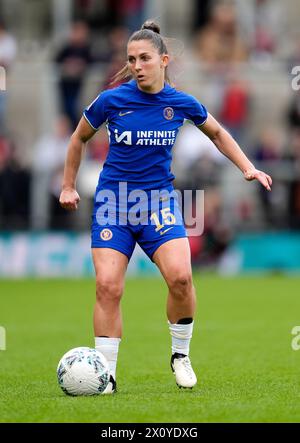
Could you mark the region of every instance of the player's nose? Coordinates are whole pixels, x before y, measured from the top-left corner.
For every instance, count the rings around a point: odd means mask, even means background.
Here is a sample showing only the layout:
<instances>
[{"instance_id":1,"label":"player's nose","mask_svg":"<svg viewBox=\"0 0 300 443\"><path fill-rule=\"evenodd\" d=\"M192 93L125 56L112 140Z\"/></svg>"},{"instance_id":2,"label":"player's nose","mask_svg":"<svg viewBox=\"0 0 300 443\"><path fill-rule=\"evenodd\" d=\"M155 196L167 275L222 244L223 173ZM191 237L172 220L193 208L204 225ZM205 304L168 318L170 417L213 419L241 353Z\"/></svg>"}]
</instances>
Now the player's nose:
<instances>
[{"instance_id":1,"label":"player's nose","mask_svg":"<svg viewBox=\"0 0 300 443\"><path fill-rule=\"evenodd\" d=\"M136 71L140 71L141 70L141 66L139 62L137 61L135 65L135 69Z\"/></svg>"}]
</instances>

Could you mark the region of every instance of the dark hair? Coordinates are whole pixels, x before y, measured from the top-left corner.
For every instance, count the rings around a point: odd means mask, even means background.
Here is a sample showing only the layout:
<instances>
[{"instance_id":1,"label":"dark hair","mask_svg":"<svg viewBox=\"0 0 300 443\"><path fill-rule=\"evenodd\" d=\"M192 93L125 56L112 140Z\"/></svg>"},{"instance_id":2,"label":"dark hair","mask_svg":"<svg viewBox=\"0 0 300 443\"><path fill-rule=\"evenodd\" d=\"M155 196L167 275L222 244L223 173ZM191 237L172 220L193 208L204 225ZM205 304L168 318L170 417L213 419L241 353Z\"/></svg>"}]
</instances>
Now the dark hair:
<instances>
[{"instance_id":1,"label":"dark hair","mask_svg":"<svg viewBox=\"0 0 300 443\"><path fill-rule=\"evenodd\" d=\"M149 40L155 48L157 48L159 54L168 54L167 47L160 33L160 28L158 24L151 20L147 20L142 26L141 29L133 33L129 38L128 43L133 42L131 41ZM120 71L116 73L112 80L111 84L125 80L127 78L132 77L130 72L127 63ZM170 82L167 72L167 67L165 73L165 78L168 83Z\"/></svg>"},{"instance_id":2,"label":"dark hair","mask_svg":"<svg viewBox=\"0 0 300 443\"><path fill-rule=\"evenodd\" d=\"M152 42L153 46L157 48L160 55L161 54L165 54L169 53L163 39L160 34L160 28L158 24L153 21L149 20L147 20L142 26L141 30L137 31L129 38L129 42L134 41L145 40L149 40Z\"/></svg>"}]
</instances>

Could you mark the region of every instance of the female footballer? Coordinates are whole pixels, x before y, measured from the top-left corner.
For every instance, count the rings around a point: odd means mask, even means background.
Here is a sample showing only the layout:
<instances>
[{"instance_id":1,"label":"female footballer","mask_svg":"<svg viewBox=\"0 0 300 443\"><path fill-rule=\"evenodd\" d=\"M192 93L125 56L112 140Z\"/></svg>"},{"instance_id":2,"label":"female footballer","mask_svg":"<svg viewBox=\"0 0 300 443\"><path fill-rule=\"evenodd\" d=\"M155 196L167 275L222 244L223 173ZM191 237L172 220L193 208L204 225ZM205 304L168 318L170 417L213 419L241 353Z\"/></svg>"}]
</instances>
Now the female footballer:
<instances>
[{"instance_id":1,"label":"female footballer","mask_svg":"<svg viewBox=\"0 0 300 443\"><path fill-rule=\"evenodd\" d=\"M272 182L271 177L255 168L231 136L193 96L178 91L170 85L167 73L169 58L168 51L157 24L148 20L142 27L129 38L127 49L127 63L116 76L117 80L132 78L114 89L104 91L85 109L82 117L70 140L66 159L60 203L66 210L76 210L80 199L76 189L76 178L86 143L105 121L108 131L110 148L100 176L95 195L92 219L91 240L92 254L96 277L96 302L94 312L95 348L104 354L110 364L111 376L105 393L110 394L116 392L116 370L118 349L122 334L122 322L120 306L127 266L137 242L159 269L168 286L167 315L172 344L171 366L178 387L191 388L198 382L189 358L189 349L193 328L196 303L195 290L193 284L189 244L183 221L176 214L176 203L171 207L160 207L153 213L147 205L142 223L136 224L124 219L125 208L120 206L120 184L126 184L125 194L141 189L148 197L153 189L172 191L173 175L170 168L172 158L171 153L179 129L185 119L190 120L213 141L217 148L241 170L246 180L257 180L270 192ZM111 217L108 223L102 223L101 208L107 201L103 196L115 195L111 201L117 204L115 214L119 217Z\"/></svg>"}]
</instances>

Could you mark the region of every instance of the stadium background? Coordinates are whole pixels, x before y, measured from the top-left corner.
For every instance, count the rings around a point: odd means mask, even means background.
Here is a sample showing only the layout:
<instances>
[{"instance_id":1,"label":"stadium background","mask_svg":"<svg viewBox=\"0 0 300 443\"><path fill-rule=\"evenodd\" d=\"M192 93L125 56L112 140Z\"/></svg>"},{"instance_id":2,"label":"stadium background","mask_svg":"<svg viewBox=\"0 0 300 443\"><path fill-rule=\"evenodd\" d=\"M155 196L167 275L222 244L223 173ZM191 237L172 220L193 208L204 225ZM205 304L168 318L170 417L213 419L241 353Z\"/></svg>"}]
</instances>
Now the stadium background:
<instances>
[{"instance_id":1,"label":"stadium background","mask_svg":"<svg viewBox=\"0 0 300 443\"><path fill-rule=\"evenodd\" d=\"M299 321L300 222L300 81L296 79L300 62L299 4L297 0L237 0L220 2L212 0L42 0L0 0L0 65L6 69L1 71L0 118L0 324L6 331L6 352L0 352L3 402L1 421L182 421L299 421L294 402L299 395L299 356L291 347L291 330ZM111 77L124 63L127 38L149 16L157 19L165 36L177 39L170 42L174 59L170 70L177 86L197 97L232 134L255 165L273 176L273 191L267 194L257 183L245 183L240 172L212 146L208 139L189 124L183 127L175 147L173 167L176 189L205 189L204 234L190 239L196 284L199 295L199 325L194 338L194 359L204 373L199 396L181 398L182 406L169 416L168 401L177 396L162 356L154 366L156 377L149 370L150 357L142 351L157 352L153 343L165 335L165 343L158 346L163 356L168 354L168 340L164 315L165 288L148 259L137 249L130 265L124 304L127 338L121 352L120 377L125 386L117 415L109 400L105 398L106 413L100 417L96 402L89 403L90 415L78 403L69 411L53 380L53 368L63 352L82 343L92 345L91 315L94 287L89 245L89 230L93 193L108 147L105 130L101 129L89 144L79 175L78 188L81 198L79 211L71 214L59 208L58 199L67 144L71 133L83 109L103 89L109 86ZM133 368L129 352L140 362L146 385ZM146 309L153 321L146 327L138 315ZM159 397L160 380L167 386L169 398ZM146 405L141 409L138 385L145 390ZM20 351L22 335L30 346L30 352ZM16 382L9 369L13 363L18 369ZM23 404L26 388L34 401ZM28 382L29 375L37 377L34 384Z\"/></svg>"}]
</instances>

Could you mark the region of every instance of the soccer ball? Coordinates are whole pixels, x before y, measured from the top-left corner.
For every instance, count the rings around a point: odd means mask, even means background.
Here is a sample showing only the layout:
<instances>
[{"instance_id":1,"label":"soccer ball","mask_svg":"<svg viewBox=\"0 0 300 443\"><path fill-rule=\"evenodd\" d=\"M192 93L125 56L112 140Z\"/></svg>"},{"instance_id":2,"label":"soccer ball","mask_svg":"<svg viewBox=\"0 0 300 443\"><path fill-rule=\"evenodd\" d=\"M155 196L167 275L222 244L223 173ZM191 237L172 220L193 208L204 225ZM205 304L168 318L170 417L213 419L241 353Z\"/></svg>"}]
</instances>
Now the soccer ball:
<instances>
[{"instance_id":1,"label":"soccer ball","mask_svg":"<svg viewBox=\"0 0 300 443\"><path fill-rule=\"evenodd\" d=\"M65 394L74 396L85 395L91 395L100 394L104 391L108 384L110 376L109 365L104 355L95 349L87 347L77 347L64 354L58 364L57 373L58 383Z\"/></svg>"}]
</instances>

